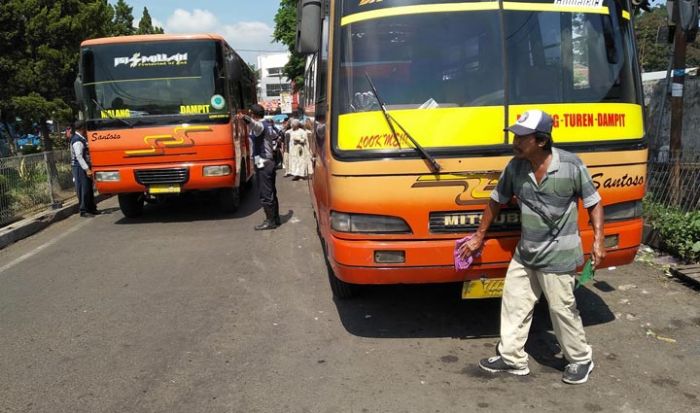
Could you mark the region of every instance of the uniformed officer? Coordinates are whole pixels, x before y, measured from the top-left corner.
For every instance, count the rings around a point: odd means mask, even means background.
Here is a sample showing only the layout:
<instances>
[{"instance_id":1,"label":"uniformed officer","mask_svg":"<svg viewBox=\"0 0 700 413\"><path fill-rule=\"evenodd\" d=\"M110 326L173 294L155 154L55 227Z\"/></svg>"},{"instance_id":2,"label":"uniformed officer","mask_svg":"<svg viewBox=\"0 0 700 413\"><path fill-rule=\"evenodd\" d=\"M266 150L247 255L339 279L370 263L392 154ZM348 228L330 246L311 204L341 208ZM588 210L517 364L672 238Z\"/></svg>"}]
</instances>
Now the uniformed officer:
<instances>
[{"instance_id":1,"label":"uniformed officer","mask_svg":"<svg viewBox=\"0 0 700 413\"><path fill-rule=\"evenodd\" d=\"M71 136L70 143L71 162L73 179L75 183L76 193L79 202L80 217L92 217L100 213L97 209L95 202L94 195L91 164L89 151L86 137L87 133L84 121L78 120L74 124L72 128L73 132Z\"/></svg>"},{"instance_id":2,"label":"uniformed officer","mask_svg":"<svg viewBox=\"0 0 700 413\"><path fill-rule=\"evenodd\" d=\"M261 105L255 104L250 107L251 116L245 115L238 115L248 124L253 145L253 153L259 190L260 202L263 207L266 219L261 224L256 226L254 230L267 230L275 228L281 224L276 186L276 172L275 149L279 139L279 133L272 120L264 120L264 109Z\"/></svg>"}]
</instances>

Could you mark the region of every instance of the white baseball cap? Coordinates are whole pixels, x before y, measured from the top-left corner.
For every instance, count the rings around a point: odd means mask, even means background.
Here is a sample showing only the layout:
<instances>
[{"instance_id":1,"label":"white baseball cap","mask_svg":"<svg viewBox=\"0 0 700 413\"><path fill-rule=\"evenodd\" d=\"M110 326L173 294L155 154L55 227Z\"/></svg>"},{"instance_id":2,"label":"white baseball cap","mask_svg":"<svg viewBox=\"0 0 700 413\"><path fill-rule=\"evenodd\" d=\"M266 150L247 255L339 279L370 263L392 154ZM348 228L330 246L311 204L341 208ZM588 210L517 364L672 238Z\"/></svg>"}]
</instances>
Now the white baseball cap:
<instances>
[{"instance_id":1,"label":"white baseball cap","mask_svg":"<svg viewBox=\"0 0 700 413\"><path fill-rule=\"evenodd\" d=\"M550 115L538 109L532 109L523 113L514 124L505 129L506 130L520 136L527 135L538 132L542 132L551 135L553 121Z\"/></svg>"}]
</instances>

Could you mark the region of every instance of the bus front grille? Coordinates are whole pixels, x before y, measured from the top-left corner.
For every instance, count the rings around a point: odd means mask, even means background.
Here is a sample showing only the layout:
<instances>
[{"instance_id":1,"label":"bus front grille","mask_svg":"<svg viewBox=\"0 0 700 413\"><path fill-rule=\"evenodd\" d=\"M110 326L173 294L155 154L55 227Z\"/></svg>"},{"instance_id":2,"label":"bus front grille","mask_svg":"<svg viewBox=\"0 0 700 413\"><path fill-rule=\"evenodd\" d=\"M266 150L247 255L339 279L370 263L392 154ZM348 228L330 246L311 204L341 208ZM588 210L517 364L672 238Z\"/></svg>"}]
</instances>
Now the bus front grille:
<instances>
[{"instance_id":1,"label":"bus front grille","mask_svg":"<svg viewBox=\"0 0 700 413\"><path fill-rule=\"evenodd\" d=\"M429 228L432 233L459 233L472 232L478 229L484 211L451 211L449 212L431 212L429 218ZM520 211L516 209L503 209L498 216L494 220L490 228L490 232L499 231L514 231L520 229Z\"/></svg>"},{"instance_id":2,"label":"bus front grille","mask_svg":"<svg viewBox=\"0 0 700 413\"><path fill-rule=\"evenodd\" d=\"M155 169L135 170L135 178L138 183L143 185L164 184L169 184L184 183L188 181L189 177L189 172L187 168L171 168L167 169Z\"/></svg>"}]
</instances>

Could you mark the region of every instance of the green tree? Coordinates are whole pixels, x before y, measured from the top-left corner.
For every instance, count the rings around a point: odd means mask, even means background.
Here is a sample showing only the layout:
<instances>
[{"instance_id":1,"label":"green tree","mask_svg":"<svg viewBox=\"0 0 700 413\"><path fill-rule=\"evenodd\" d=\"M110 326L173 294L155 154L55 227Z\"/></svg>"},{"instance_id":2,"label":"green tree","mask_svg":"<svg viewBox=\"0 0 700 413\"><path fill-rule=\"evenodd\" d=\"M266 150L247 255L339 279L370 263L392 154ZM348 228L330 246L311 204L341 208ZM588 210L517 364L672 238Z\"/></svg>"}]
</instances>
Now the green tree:
<instances>
[{"instance_id":1,"label":"green tree","mask_svg":"<svg viewBox=\"0 0 700 413\"><path fill-rule=\"evenodd\" d=\"M291 54L290 59L283 69L285 76L289 79L293 80L296 92L304 86L305 56L296 53L295 48L296 36L297 0L280 0L280 6L274 18L275 24L275 28L273 34L273 40L287 46Z\"/></svg>"},{"instance_id":2,"label":"green tree","mask_svg":"<svg viewBox=\"0 0 700 413\"><path fill-rule=\"evenodd\" d=\"M139 22L138 27L136 34L163 34L164 32L163 28L153 26L152 19L146 7L144 7L143 14Z\"/></svg>"},{"instance_id":3,"label":"green tree","mask_svg":"<svg viewBox=\"0 0 700 413\"><path fill-rule=\"evenodd\" d=\"M666 39L663 35L668 25L668 13L665 5L659 5L647 12L642 12L635 17L635 27L640 64L645 72L667 70L672 52L672 44L666 43ZM697 42L687 44L686 59L686 67L692 67L700 65L700 46ZM657 43L657 37L661 37L662 43ZM658 36L661 32L662 36Z\"/></svg>"},{"instance_id":4,"label":"green tree","mask_svg":"<svg viewBox=\"0 0 700 413\"><path fill-rule=\"evenodd\" d=\"M70 117L72 110L70 103L74 102L73 82L76 76L79 46L82 41L88 38L105 36L110 34L113 11L107 0L5 0L0 3L0 19L5 20L0 27L0 40L3 52L0 62L0 108L10 116L18 116L27 122L37 123L41 128L44 148L49 151L52 147L46 124L47 119L65 120Z\"/></svg>"},{"instance_id":5,"label":"green tree","mask_svg":"<svg viewBox=\"0 0 700 413\"><path fill-rule=\"evenodd\" d=\"M127 4L124 0L119 0L114 6L114 16L112 32L112 36L120 36L131 35L135 33L135 29L133 25L133 8Z\"/></svg>"}]
</instances>

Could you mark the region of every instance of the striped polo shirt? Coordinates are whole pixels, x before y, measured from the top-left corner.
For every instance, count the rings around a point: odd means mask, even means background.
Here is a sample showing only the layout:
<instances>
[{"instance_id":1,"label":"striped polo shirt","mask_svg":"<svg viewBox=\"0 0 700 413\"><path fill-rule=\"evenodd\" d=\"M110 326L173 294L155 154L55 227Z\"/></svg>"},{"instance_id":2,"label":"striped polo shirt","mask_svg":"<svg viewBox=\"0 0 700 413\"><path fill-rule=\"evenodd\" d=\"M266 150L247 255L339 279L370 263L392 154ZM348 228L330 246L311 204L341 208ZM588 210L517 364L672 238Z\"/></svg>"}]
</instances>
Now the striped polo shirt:
<instances>
[{"instance_id":1,"label":"striped polo shirt","mask_svg":"<svg viewBox=\"0 0 700 413\"><path fill-rule=\"evenodd\" d=\"M497 186L491 194L491 199L501 204L507 204L515 195L521 210L521 238L513 258L526 267L545 272L558 273L571 273L584 262L578 226L578 199L582 198L584 208L588 208L600 202L601 198L596 189L586 167L576 155L556 148L552 148L552 159L545 175L538 185L529 160L512 158L500 176Z\"/></svg>"}]
</instances>

